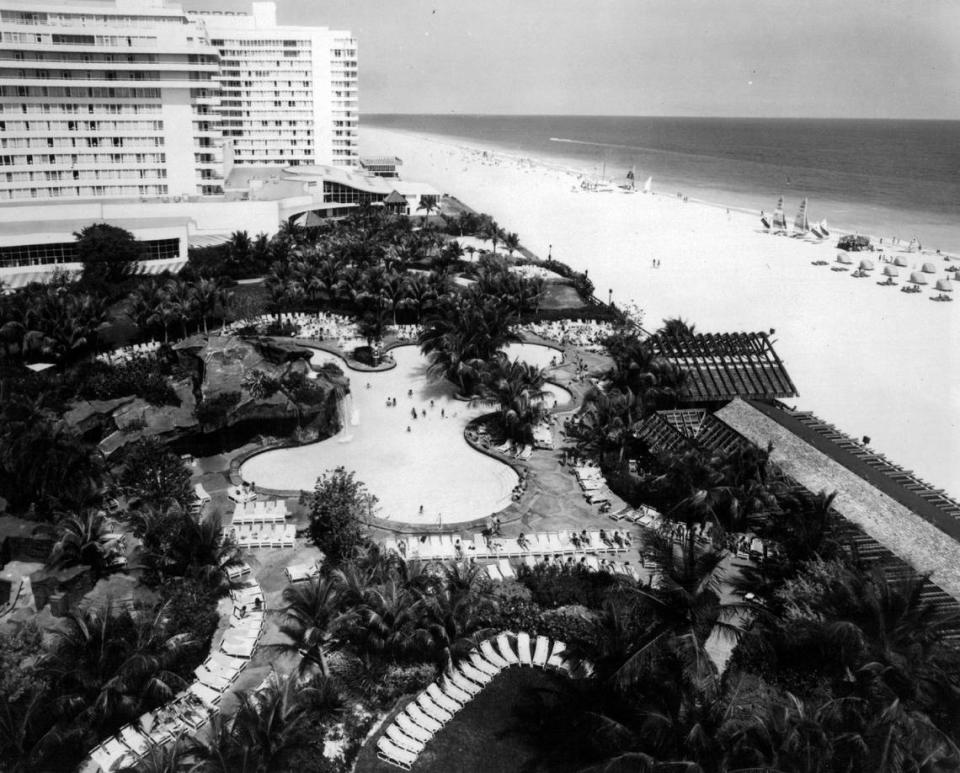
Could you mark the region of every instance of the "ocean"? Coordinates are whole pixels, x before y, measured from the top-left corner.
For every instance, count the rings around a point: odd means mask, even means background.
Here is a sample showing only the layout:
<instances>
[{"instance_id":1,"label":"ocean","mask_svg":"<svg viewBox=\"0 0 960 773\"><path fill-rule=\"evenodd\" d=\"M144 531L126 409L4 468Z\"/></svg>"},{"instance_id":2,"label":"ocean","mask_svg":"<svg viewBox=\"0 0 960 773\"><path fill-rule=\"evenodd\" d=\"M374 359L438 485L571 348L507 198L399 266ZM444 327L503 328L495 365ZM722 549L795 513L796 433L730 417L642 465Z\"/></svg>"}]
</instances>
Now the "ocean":
<instances>
[{"instance_id":1,"label":"ocean","mask_svg":"<svg viewBox=\"0 0 960 773\"><path fill-rule=\"evenodd\" d=\"M808 196L810 221L826 219L833 228L907 240L918 236L924 248L960 254L960 121L857 120L553 116L421 115L364 114L360 121L375 127L438 135L570 167L596 178L602 176L615 183L625 183L627 172L634 169L638 187L651 176L655 192L682 194L726 206L770 212L782 194L788 219L792 221L802 198Z\"/></svg>"}]
</instances>

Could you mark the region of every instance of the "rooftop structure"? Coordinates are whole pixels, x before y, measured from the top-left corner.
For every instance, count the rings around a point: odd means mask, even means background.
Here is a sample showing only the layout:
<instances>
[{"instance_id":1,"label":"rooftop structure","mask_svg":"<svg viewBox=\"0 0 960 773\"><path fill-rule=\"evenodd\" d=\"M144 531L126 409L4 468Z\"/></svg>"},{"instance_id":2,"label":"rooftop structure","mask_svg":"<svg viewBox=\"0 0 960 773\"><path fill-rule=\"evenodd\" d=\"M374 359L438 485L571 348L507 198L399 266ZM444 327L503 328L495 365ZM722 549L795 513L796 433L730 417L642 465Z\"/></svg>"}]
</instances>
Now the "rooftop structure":
<instances>
[{"instance_id":1,"label":"rooftop structure","mask_svg":"<svg viewBox=\"0 0 960 773\"><path fill-rule=\"evenodd\" d=\"M398 177L398 167L402 165L402 161L399 157L385 156L379 157L365 157L359 159L359 163L362 168L367 171L382 177Z\"/></svg>"},{"instance_id":2,"label":"rooftop structure","mask_svg":"<svg viewBox=\"0 0 960 773\"><path fill-rule=\"evenodd\" d=\"M654 335L646 341L654 354L666 358L686 372L687 380L680 394L680 401L688 403L707 403L724 401L736 398L769 400L797 396L796 389L768 336L763 333L725 333L680 336Z\"/></svg>"}]
</instances>

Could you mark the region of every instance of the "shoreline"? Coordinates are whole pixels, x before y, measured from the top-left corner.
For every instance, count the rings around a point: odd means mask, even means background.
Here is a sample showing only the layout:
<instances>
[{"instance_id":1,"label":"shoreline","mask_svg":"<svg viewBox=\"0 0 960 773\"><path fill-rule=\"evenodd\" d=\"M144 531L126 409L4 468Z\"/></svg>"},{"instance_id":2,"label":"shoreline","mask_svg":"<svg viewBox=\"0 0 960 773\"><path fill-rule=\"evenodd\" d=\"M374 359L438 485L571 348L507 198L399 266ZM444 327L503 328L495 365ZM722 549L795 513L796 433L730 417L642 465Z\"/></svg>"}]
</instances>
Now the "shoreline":
<instances>
[{"instance_id":1,"label":"shoreline","mask_svg":"<svg viewBox=\"0 0 960 773\"><path fill-rule=\"evenodd\" d=\"M633 301L644 311L644 328L655 329L662 318L683 317L703 331L774 331L774 342L801 395L790 403L821 416L853 437L870 436L870 445L905 467L960 497L960 361L943 332L956 324L957 304L929 302L934 280L946 277L944 256L907 252L884 241L885 254L906 258L898 280L902 282L928 262L936 267L925 292L912 295L877 285L880 275L850 283L850 273L830 271L824 263L836 265L836 240L779 239L763 232L755 214L666 195L574 193L570 190L578 172L558 165L540 165L519 154L484 163L482 148L411 132L365 127L360 131L363 152L390 153L404 159L403 177L425 181L496 218L503 228L519 233L524 246L541 257L553 256L590 275L599 298L606 298L610 289L618 306ZM878 275L882 269L875 252L851 257L874 259Z\"/></svg>"},{"instance_id":2,"label":"shoreline","mask_svg":"<svg viewBox=\"0 0 960 773\"><path fill-rule=\"evenodd\" d=\"M540 169L570 175L572 185L593 177L589 170L565 163L558 158L539 158L499 146L449 135L441 135L402 128L372 126L363 128L370 131L400 134L423 141L449 147L461 152L475 154L485 154L495 161L501 159L519 166L534 169ZM830 222L828 242L841 235L860 235L870 237L877 254L893 246L893 235L868 233L836 223ZM729 204L688 194L685 202L756 217L758 223L763 212L769 214L772 210L757 209L738 204ZM922 249L914 254L945 258L960 261L960 246L949 249ZM667 193L655 190L647 194L638 189L632 193L613 192L613 195L649 195L670 199L679 198L679 192ZM788 223L792 223L793 218L788 216Z\"/></svg>"}]
</instances>

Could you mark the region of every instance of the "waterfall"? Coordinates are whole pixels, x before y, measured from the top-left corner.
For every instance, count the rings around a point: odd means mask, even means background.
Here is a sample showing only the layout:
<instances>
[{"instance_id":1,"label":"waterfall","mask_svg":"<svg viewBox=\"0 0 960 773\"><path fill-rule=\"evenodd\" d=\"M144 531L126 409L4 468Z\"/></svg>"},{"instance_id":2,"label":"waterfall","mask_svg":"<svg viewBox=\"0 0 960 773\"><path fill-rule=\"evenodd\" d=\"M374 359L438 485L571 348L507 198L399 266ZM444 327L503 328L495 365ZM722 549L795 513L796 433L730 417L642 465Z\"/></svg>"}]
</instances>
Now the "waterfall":
<instances>
[{"instance_id":1,"label":"waterfall","mask_svg":"<svg viewBox=\"0 0 960 773\"><path fill-rule=\"evenodd\" d=\"M353 405L352 396L348 391L340 401L339 410L341 425L341 429L338 438L338 442L345 443L352 441L353 436L349 428L351 424L355 426L357 422L351 420L357 412L352 407Z\"/></svg>"}]
</instances>

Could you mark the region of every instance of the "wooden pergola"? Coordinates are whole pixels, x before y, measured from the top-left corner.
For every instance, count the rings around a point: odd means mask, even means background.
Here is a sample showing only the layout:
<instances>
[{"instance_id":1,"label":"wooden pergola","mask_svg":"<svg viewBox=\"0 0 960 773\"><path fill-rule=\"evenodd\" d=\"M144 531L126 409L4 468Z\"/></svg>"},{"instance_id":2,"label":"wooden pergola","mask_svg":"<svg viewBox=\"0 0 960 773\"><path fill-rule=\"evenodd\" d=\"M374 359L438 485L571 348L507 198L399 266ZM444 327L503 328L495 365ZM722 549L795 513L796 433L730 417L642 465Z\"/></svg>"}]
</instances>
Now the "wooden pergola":
<instances>
[{"instance_id":1,"label":"wooden pergola","mask_svg":"<svg viewBox=\"0 0 960 773\"><path fill-rule=\"evenodd\" d=\"M681 336L653 335L646 341L653 353L670 361L686 373L686 381L679 396L681 402L696 403L718 402L735 398L767 400L796 397L798 393L785 367L765 333L713 333Z\"/></svg>"}]
</instances>

